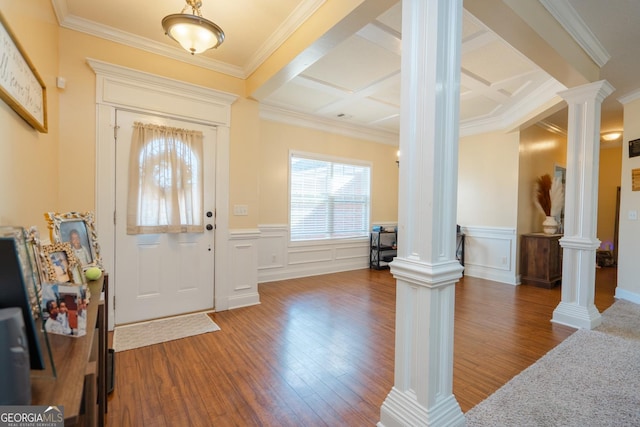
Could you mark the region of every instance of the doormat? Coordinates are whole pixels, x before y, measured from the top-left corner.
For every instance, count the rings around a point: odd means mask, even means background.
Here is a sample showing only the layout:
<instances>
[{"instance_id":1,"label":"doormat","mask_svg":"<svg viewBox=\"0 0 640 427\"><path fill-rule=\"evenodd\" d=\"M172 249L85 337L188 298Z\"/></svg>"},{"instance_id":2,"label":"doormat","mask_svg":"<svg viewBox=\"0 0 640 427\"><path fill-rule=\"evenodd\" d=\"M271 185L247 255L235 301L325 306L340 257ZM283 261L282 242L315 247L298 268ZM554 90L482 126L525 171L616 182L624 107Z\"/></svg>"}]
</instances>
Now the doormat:
<instances>
[{"instance_id":1,"label":"doormat","mask_svg":"<svg viewBox=\"0 0 640 427\"><path fill-rule=\"evenodd\" d=\"M219 326L205 313L191 314L121 326L117 326L114 331L113 342L113 346L116 352L124 351L179 339L220 330Z\"/></svg>"}]
</instances>

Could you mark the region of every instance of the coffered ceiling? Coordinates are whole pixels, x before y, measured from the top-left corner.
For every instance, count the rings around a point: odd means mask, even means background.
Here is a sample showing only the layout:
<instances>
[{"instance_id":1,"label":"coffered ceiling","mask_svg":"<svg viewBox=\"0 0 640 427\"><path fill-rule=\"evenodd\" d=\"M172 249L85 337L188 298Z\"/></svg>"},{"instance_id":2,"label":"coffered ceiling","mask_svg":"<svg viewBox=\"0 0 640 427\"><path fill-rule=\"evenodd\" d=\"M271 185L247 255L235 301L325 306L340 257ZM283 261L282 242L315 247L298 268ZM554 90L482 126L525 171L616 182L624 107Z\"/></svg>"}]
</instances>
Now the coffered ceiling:
<instances>
[{"instance_id":1,"label":"coffered ceiling","mask_svg":"<svg viewBox=\"0 0 640 427\"><path fill-rule=\"evenodd\" d=\"M257 90L252 96L260 102L267 114L281 113L310 118L346 127L369 129L376 140L397 144L400 108L401 2L388 1L389 8L364 24L355 24L340 33L341 38L309 64L267 90ZM310 16L327 0L233 0L203 0L202 14L225 29L226 40L219 48L197 56L191 56L163 34L160 22L165 15L179 12L185 4L180 0L109 0L51 0L61 27L83 32L241 78L247 78ZM508 131L528 121L537 113L561 104L555 93L566 88L513 48L467 11L463 16L460 113L461 135L490 131ZM607 34L604 43L613 46L621 35L610 36L610 26L597 13L609 13L600 0L558 0L565 4L570 3L599 34ZM629 81L629 71L620 71L616 61L607 65L618 81L626 77L625 90L633 89L633 83ZM640 17L632 0L615 0L609 10L620 4ZM620 105L610 104L618 113L611 115L620 123L611 126L621 126Z\"/></svg>"}]
</instances>

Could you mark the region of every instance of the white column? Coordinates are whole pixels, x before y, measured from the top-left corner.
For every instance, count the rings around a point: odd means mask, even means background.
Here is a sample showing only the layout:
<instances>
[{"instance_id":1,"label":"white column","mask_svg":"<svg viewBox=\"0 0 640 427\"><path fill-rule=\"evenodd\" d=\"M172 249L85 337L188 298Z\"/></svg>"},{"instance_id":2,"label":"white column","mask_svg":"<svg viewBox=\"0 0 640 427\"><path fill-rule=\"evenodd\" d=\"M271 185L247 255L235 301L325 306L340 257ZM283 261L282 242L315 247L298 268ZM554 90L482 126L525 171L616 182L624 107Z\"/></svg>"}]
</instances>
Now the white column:
<instances>
[{"instance_id":1,"label":"white column","mask_svg":"<svg viewBox=\"0 0 640 427\"><path fill-rule=\"evenodd\" d=\"M568 102L567 174L565 192L565 215L564 236L559 240L563 250L563 267L561 301L554 311L552 321L577 328L593 329L601 323L601 316L594 304L595 284L595 253L601 242L596 238L600 139L601 103L615 89L604 80L573 88L558 94Z\"/></svg>"},{"instance_id":2,"label":"white column","mask_svg":"<svg viewBox=\"0 0 640 427\"><path fill-rule=\"evenodd\" d=\"M397 280L395 371L394 385L382 405L379 427L422 426L464 426L464 416L452 392L453 374L454 286L461 276L463 268L455 258L461 34L462 26L462 0L403 0L402 33L402 98L401 107L398 256L391 264L391 272Z\"/></svg>"}]
</instances>

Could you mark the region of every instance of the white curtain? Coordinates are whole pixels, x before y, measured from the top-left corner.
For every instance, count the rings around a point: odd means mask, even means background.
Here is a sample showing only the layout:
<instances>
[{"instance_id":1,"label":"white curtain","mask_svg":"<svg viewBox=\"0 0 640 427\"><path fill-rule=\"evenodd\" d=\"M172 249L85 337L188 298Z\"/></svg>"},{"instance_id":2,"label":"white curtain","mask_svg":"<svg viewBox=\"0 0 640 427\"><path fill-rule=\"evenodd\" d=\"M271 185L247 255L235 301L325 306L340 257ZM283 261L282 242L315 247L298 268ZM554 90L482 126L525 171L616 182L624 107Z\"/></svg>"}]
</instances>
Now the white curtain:
<instances>
[{"instance_id":1,"label":"white curtain","mask_svg":"<svg viewBox=\"0 0 640 427\"><path fill-rule=\"evenodd\" d=\"M129 175L129 188L127 212L127 234L153 234L158 233L203 232L203 217L202 213L203 193L203 132L135 122L133 131L130 156Z\"/></svg>"}]
</instances>

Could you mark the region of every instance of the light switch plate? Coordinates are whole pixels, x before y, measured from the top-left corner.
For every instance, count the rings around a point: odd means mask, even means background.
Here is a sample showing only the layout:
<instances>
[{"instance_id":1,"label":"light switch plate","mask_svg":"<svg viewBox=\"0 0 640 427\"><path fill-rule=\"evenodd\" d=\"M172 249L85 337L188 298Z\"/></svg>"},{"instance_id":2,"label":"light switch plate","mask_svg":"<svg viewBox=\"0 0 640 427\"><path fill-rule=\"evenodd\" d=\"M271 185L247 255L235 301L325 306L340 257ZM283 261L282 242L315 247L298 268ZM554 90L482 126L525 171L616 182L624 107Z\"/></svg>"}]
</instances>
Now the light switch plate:
<instances>
[{"instance_id":1,"label":"light switch plate","mask_svg":"<svg viewBox=\"0 0 640 427\"><path fill-rule=\"evenodd\" d=\"M247 216L248 214L248 205L234 205L233 210L233 214L236 216Z\"/></svg>"},{"instance_id":2,"label":"light switch plate","mask_svg":"<svg viewBox=\"0 0 640 427\"><path fill-rule=\"evenodd\" d=\"M628 212L628 219L631 220L638 220L638 212L635 210L631 210L629 211Z\"/></svg>"}]
</instances>

